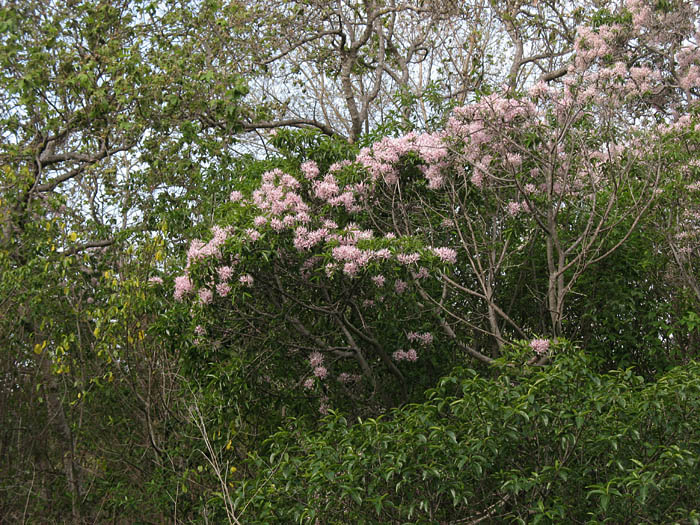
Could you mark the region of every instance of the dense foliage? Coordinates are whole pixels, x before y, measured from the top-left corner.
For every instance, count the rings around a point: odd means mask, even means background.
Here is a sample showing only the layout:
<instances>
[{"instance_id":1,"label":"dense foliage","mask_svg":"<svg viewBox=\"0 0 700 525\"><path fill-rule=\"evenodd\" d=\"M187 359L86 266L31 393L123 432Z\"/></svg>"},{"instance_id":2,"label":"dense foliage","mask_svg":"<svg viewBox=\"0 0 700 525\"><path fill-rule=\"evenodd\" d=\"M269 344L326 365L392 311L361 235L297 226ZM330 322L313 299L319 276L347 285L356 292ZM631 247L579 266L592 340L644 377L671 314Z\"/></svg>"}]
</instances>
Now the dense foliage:
<instances>
[{"instance_id":1,"label":"dense foliage","mask_svg":"<svg viewBox=\"0 0 700 525\"><path fill-rule=\"evenodd\" d=\"M700 370L696 363L674 369L648 384L630 369L599 374L588 356L562 345L551 366L521 370L500 364L487 376L461 367L439 381L424 403L407 406L382 417L353 424L340 414L332 414L318 431L308 432L303 422L293 422L271 439L271 454L254 458L261 471L255 482L244 481L236 495L239 501L252 500L247 523L292 522L318 519L323 523L450 523L483 520L504 523L692 522L698 520L700 429L694 420L700 407Z\"/></svg>"},{"instance_id":2,"label":"dense foliage","mask_svg":"<svg viewBox=\"0 0 700 525\"><path fill-rule=\"evenodd\" d=\"M122 0L117 2L21 0L0 5L0 521L22 523L307 523L648 522L698 523L700 352L700 5L690 0L563 3L551 0L524 2L261 1Z\"/></svg>"}]
</instances>

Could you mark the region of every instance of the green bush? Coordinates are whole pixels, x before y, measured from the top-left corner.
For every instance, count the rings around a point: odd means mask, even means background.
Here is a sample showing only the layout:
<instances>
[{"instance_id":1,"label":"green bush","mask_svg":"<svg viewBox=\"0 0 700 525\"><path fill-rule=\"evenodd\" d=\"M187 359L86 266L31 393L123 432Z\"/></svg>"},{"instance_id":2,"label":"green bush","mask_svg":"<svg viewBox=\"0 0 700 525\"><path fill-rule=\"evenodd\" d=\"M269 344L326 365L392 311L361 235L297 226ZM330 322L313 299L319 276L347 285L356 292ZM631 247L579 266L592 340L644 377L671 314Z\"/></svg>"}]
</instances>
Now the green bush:
<instances>
[{"instance_id":1,"label":"green bush","mask_svg":"<svg viewBox=\"0 0 700 525\"><path fill-rule=\"evenodd\" d=\"M352 423L339 414L331 414L318 432L308 432L302 420L275 435L269 442L269 456L251 458L259 470L257 478L241 482L237 490L239 509L247 502L246 523L476 523L674 523L698 523L700 494L700 421L700 364L694 362L671 370L654 382L647 383L630 369L599 374L584 352L562 350L551 366L522 369L503 364L491 378L469 369L457 369L428 394L425 403L405 406L375 420Z\"/></svg>"}]
</instances>

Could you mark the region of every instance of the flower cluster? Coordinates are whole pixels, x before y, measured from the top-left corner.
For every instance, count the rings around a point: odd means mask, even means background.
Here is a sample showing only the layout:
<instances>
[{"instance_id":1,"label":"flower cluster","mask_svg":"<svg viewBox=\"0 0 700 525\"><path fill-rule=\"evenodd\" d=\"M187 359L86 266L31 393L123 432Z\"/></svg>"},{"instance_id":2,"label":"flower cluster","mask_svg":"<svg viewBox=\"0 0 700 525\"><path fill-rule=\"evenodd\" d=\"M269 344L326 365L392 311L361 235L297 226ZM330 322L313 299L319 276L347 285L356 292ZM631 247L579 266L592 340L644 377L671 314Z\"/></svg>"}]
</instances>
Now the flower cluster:
<instances>
[{"instance_id":1,"label":"flower cluster","mask_svg":"<svg viewBox=\"0 0 700 525\"><path fill-rule=\"evenodd\" d=\"M414 362L418 360L418 355L415 349L409 349L408 351L400 350L395 351L392 355L393 359L398 362L406 360L407 361Z\"/></svg>"},{"instance_id":2,"label":"flower cluster","mask_svg":"<svg viewBox=\"0 0 700 525\"><path fill-rule=\"evenodd\" d=\"M448 148L443 133L421 134L410 133L399 138L386 137L375 143L371 147L363 148L357 156L357 162L367 170L373 180L383 180L386 184L393 185L398 183L399 172L397 167L400 159L411 152L415 154L425 163L420 167L427 180L429 189L439 189L444 183L442 171L447 165Z\"/></svg>"},{"instance_id":3,"label":"flower cluster","mask_svg":"<svg viewBox=\"0 0 700 525\"><path fill-rule=\"evenodd\" d=\"M433 248L433 253L444 262L452 264L456 264L457 254L455 249L444 247L439 248Z\"/></svg>"},{"instance_id":4,"label":"flower cluster","mask_svg":"<svg viewBox=\"0 0 700 525\"><path fill-rule=\"evenodd\" d=\"M424 345L430 345L434 339L432 334L428 332L422 333L412 332L408 332L407 339L411 342L419 342Z\"/></svg>"},{"instance_id":5,"label":"flower cluster","mask_svg":"<svg viewBox=\"0 0 700 525\"><path fill-rule=\"evenodd\" d=\"M548 352L550 345L550 341L547 339L534 339L530 341L529 345L534 352L538 355L543 356Z\"/></svg>"}]
</instances>

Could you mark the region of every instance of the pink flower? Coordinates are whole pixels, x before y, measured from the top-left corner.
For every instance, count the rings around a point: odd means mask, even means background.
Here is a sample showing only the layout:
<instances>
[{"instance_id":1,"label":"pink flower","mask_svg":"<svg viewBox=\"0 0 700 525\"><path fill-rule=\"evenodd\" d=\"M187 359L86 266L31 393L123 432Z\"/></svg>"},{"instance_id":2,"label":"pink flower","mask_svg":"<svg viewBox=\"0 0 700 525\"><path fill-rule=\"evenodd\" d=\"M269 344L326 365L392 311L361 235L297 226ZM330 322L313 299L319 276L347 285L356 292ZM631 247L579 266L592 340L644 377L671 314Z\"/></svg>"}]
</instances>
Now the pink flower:
<instances>
[{"instance_id":1,"label":"pink flower","mask_svg":"<svg viewBox=\"0 0 700 525\"><path fill-rule=\"evenodd\" d=\"M506 154L506 162L516 170L522 165L522 156L516 153Z\"/></svg>"},{"instance_id":2,"label":"pink flower","mask_svg":"<svg viewBox=\"0 0 700 525\"><path fill-rule=\"evenodd\" d=\"M259 228L263 226L267 223L267 219L265 216L259 215L261 216L256 216L253 221L254 225Z\"/></svg>"},{"instance_id":3,"label":"pink flower","mask_svg":"<svg viewBox=\"0 0 700 525\"><path fill-rule=\"evenodd\" d=\"M471 177L471 183L478 188L481 188L483 183L483 174L480 170L475 170Z\"/></svg>"},{"instance_id":4,"label":"pink flower","mask_svg":"<svg viewBox=\"0 0 700 525\"><path fill-rule=\"evenodd\" d=\"M328 200L334 197L338 194L340 190L335 177L331 174L327 174L322 181L316 181L314 184L314 193L317 198L324 200Z\"/></svg>"},{"instance_id":5,"label":"pink flower","mask_svg":"<svg viewBox=\"0 0 700 525\"><path fill-rule=\"evenodd\" d=\"M399 279L398 278L395 282L394 288L397 294L401 294L407 289L408 285L407 283Z\"/></svg>"},{"instance_id":6,"label":"pink flower","mask_svg":"<svg viewBox=\"0 0 700 525\"><path fill-rule=\"evenodd\" d=\"M424 267L420 267L418 271L419 272L417 272L413 274L415 279L421 279L425 278L429 276L429 274L428 270Z\"/></svg>"},{"instance_id":7,"label":"pink flower","mask_svg":"<svg viewBox=\"0 0 700 525\"><path fill-rule=\"evenodd\" d=\"M541 355L546 354L549 349L550 343L549 339L533 339L529 345L536 354Z\"/></svg>"},{"instance_id":8,"label":"pink flower","mask_svg":"<svg viewBox=\"0 0 700 525\"><path fill-rule=\"evenodd\" d=\"M325 379L327 376L327 370L326 368L322 366L317 366L319 367L314 368L314 375L320 379Z\"/></svg>"},{"instance_id":9,"label":"pink flower","mask_svg":"<svg viewBox=\"0 0 700 525\"><path fill-rule=\"evenodd\" d=\"M306 179L315 179L319 174L319 169L315 161L311 161L304 162L301 166L301 170L304 175Z\"/></svg>"},{"instance_id":10,"label":"pink flower","mask_svg":"<svg viewBox=\"0 0 700 525\"><path fill-rule=\"evenodd\" d=\"M345 167L350 165L353 163L352 162L348 160L344 160L344 161L337 162L331 165L329 169L329 172L335 173L335 172L339 171Z\"/></svg>"},{"instance_id":11,"label":"pink flower","mask_svg":"<svg viewBox=\"0 0 700 525\"><path fill-rule=\"evenodd\" d=\"M248 274L244 275L242 275L239 279L240 282L244 285L248 287L252 287L253 285L254 280L252 276Z\"/></svg>"},{"instance_id":12,"label":"pink flower","mask_svg":"<svg viewBox=\"0 0 700 525\"><path fill-rule=\"evenodd\" d=\"M236 202L242 199L243 197L242 193L239 191L232 191L229 198L231 202Z\"/></svg>"},{"instance_id":13,"label":"pink flower","mask_svg":"<svg viewBox=\"0 0 700 525\"><path fill-rule=\"evenodd\" d=\"M373 277L372 276L372 280L377 287L383 287L385 283L386 278L382 275L377 275Z\"/></svg>"},{"instance_id":14,"label":"pink flower","mask_svg":"<svg viewBox=\"0 0 700 525\"><path fill-rule=\"evenodd\" d=\"M218 275L221 281L228 281L231 277L233 273L233 269L229 266L222 266L217 269L217 271Z\"/></svg>"},{"instance_id":15,"label":"pink flower","mask_svg":"<svg viewBox=\"0 0 700 525\"><path fill-rule=\"evenodd\" d=\"M393 359L396 361L401 361L406 359L406 352L402 350L396 350L392 355Z\"/></svg>"},{"instance_id":16,"label":"pink flower","mask_svg":"<svg viewBox=\"0 0 700 525\"><path fill-rule=\"evenodd\" d=\"M258 240L260 238L260 234L257 230L251 228L247 229L246 228L246 233L250 239L254 242Z\"/></svg>"},{"instance_id":17,"label":"pink flower","mask_svg":"<svg viewBox=\"0 0 700 525\"><path fill-rule=\"evenodd\" d=\"M218 283L216 286L217 293L222 297L226 297L230 292L231 291L231 287L228 283L222 282L223 283Z\"/></svg>"},{"instance_id":18,"label":"pink flower","mask_svg":"<svg viewBox=\"0 0 700 525\"><path fill-rule=\"evenodd\" d=\"M329 410L328 399L327 397L324 397L319 406L319 413L325 416L329 414Z\"/></svg>"},{"instance_id":19,"label":"pink flower","mask_svg":"<svg viewBox=\"0 0 700 525\"><path fill-rule=\"evenodd\" d=\"M439 248L432 248L433 253L437 256L444 262L450 263L452 264L456 263L457 255L456 251L453 249L445 247Z\"/></svg>"},{"instance_id":20,"label":"pink flower","mask_svg":"<svg viewBox=\"0 0 700 525\"><path fill-rule=\"evenodd\" d=\"M193 284L188 275L183 275L175 278L175 286L174 297L177 301L181 301L184 296L192 291L193 288Z\"/></svg>"},{"instance_id":21,"label":"pink flower","mask_svg":"<svg viewBox=\"0 0 700 525\"><path fill-rule=\"evenodd\" d=\"M344 265L343 272L347 275L351 277L352 277L356 276L359 269L358 264L357 262L351 261L350 262L346 262Z\"/></svg>"},{"instance_id":22,"label":"pink flower","mask_svg":"<svg viewBox=\"0 0 700 525\"><path fill-rule=\"evenodd\" d=\"M311 378L307 378L303 383L303 387L308 390L309 389L313 388L315 382L313 378L309 377Z\"/></svg>"},{"instance_id":23,"label":"pink flower","mask_svg":"<svg viewBox=\"0 0 700 525\"><path fill-rule=\"evenodd\" d=\"M201 336L205 335L206 331L202 325L197 325L194 330L195 334Z\"/></svg>"},{"instance_id":24,"label":"pink flower","mask_svg":"<svg viewBox=\"0 0 700 525\"><path fill-rule=\"evenodd\" d=\"M212 302L213 298L213 294L212 290L205 288L201 288L198 292L199 299L202 304L208 304Z\"/></svg>"},{"instance_id":25,"label":"pink flower","mask_svg":"<svg viewBox=\"0 0 700 525\"><path fill-rule=\"evenodd\" d=\"M428 345L432 343L434 339L432 334L429 332L422 333L412 332L407 333L407 339L412 342L420 341L424 345Z\"/></svg>"},{"instance_id":26,"label":"pink flower","mask_svg":"<svg viewBox=\"0 0 700 525\"><path fill-rule=\"evenodd\" d=\"M418 356L417 352L413 349L409 349L408 351L398 350L393 353L392 356L395 361L400 361L407 360L413 362L418 361Z\"/></svg>"},{"instance_id":27,"label":"pink flower","mask_svg":"<svg viewBox=\"0 0 700 525\"><path fill-rule=\"evenodd\" d=\"M162 278L157 276L152 276L154 277L149 278L148 282L150 283L162 285L163 284L163 280Z\"/></svg>"},{"instance_id":28,"label":"pink flower","mask_svg":"<svg viewBox=\"0 0 700 525\"><path fill-rule=\"evenodd\" d=\"M517 215L521 210L521 203L512 201L507 204L507 210L510 215L513 216Z\"/></svg>"},{"instance_id":29,"label":"pink flower","mask_svg":"<svg viewBox=\"0 0 700 525\"><path fill-rule=\"evenodd\" d=\"M316 368L322 365L324 360L323 356L320 352L316 351L317 352L313 352L309 357L309 360L311 367Z\"/></svg>"},{"instance_id":30,"label":"pink flower","mask_svg":"<svg viewBox=\"0 0 700 525\"><path fill-rule=\"evenodd\" d=\"M409 265L417 262L420 258L420 254L416 253L408 254L401 253L396 256L397 261L401 264L405 265Z\"/></svg>"},{"instance_id":31,"label":"pink flower","mask_svg":"<svg viewBox=\"0 0 700 525\"><path fill-rule=\"evenodd\" d=\"M188 263L192 260L197 260L203 256L202 251L206 244L202 241L197 239L193 239L190 244L187 255Z\"/></svg>"}]
</instances>

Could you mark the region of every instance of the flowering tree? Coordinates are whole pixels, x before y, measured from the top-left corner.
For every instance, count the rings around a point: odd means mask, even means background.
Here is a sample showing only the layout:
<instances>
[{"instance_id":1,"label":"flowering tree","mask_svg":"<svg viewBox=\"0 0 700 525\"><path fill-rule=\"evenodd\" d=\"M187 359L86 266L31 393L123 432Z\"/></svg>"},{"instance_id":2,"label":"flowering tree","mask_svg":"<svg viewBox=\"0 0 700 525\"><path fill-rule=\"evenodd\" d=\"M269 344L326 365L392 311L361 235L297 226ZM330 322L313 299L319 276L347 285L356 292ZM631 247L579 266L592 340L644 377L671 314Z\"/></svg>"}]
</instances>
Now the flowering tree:
<instances>
[{"instance_id":1,"label":"flowering tree","mask_svg":"<svg viewBox=\"0 0 700 525\"><path fill-rule=\"evenodd\" d=\"M548 340L566 336L567 299L582 274L621 246L662 191L663 177L681 168L686 159L670 162L667 154L694 125L687 112L694 102L699 83L697 42L692 24L676 24L679 35L671 40L659 29L678 19L675 13L634 3L596 27L580 27L576 43L577 55L558 89L540 82L521 95L508 91L456 109L443 131L383 139L359 151L355 159L338 162L322 171L314 160L302 163L299 170L270 170L251 194L232 193L228 223L214 227L212 240L191 242L186 274L176 279L175 298L191 301L195 310L216 313L196 326L202 344L205 340L250 350L261 380L280 390L299 387L319 394L323 412L333 391L349 396L348 383L362 381L369 390L353 389L365 396L381 393L384 402L391 402L381 386L386 378L396 381L405 399L410 362L422 363L436 338L442 338L440 349L455 348L488 364L514 339L532 339L533 362L546 360ZM512 307L514 289L544 314L535 319ZM694 15L697 8L685 3L683 9ZM526 281L528 286L512 287L514 281Z\"/></svg>"},{"instance_id":2,"label":"flowering tree","mask_svg":"<svg viewBox=\"0 0 700 525\"><path fill-rule=\"evenodd\" d=\"M414 279L428 278L429 269L444 268L456 262L454 249L430 246L418 239L390 234L380 236L350 220L363 216L369 191L363 183L349 182L359 168L348 163L333 164L323 177L314 161L305 162L296 177L277 169L264 173L261 185L246 198L238 191L231 193L231 225L214 226L212 240L191 242L186 275L175 278L175 299L191 301L193 308L206 314L195 329L201 345L209 338L217 345L232 346L250 354L258 379L279 392L299 389L329 393L334 389L352 397L347 387L362 380L369 388L361 397L379 392L387 404L393 402L377 378L386 376L406 388L402 361L414 362L420 359L420 350L433 344L433 334L422 329L430 325L420 318L420 310L414 301L406 300Z\"/></svg>"}]
</instances>

